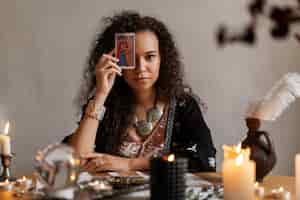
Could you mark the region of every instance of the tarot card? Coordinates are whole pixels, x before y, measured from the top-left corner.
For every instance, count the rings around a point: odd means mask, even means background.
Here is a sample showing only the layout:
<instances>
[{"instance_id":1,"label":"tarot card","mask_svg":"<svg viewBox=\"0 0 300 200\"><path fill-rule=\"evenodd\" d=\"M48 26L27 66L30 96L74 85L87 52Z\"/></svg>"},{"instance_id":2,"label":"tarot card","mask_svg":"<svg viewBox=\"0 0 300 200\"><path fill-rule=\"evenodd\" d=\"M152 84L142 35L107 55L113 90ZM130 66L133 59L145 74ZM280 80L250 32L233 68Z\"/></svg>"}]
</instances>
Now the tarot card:
<instances>
[{"instance_id":1,"label":"tarot card","mask_svg":"<svg viewBox=\"0 0 300 200\"><path fill-rule=\"evenodd\" d=\"M116 33L115 36L115 55L119 60L118 65L122 68L135 68L135 33Z\"/></svg>"}]
</instances>

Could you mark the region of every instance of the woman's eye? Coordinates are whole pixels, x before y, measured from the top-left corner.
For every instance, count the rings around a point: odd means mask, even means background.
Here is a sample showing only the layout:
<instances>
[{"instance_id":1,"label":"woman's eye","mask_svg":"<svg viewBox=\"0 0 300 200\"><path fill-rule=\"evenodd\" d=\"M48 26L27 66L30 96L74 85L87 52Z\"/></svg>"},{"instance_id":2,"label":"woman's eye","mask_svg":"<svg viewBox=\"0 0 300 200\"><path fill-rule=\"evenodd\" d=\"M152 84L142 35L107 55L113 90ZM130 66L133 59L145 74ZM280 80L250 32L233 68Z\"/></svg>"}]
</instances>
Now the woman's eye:
<instances>
[{"instance_id":1,"label":"woman's eye","mask_svg":"<svg viewBox=\"0 0 300 200\"><path fill-rule=\"evenodd\" d=\"M150 61L154 59L155 57L155 55L148 55L145 57L147 58L145 59Z\"/></svg>"}]
</instances>

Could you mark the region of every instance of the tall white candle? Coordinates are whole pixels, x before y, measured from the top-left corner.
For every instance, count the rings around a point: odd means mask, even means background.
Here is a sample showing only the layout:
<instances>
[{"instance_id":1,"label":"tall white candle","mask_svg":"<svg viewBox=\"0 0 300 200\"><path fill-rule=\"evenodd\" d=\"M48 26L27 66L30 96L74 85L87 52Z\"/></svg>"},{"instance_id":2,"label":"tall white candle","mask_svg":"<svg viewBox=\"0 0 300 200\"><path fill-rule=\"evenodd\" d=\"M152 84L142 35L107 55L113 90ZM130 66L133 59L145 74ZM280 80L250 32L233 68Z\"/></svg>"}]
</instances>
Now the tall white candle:
<instances>
[{"instance_id":1,"label":"tall white candle","mask_svg":"<svg viewBox=\"0 0 300 200\"><path fill-rule=\"evenodd\" d=\"M224 155L226 155L222 166L223 177L224 189L224 200L253 200L255 197L254 189L255 177L255 163L249 159L249 150L242 149L236 151L236 157L231 152L229 157L228 153L224 147Z\"/></svg>"},{"instance_id":2,"label":"tall white candle","mask_svg":"<svg viewBox=\"0 0 300 200\"><path fill-rule=\"evenodd\" d=\"M296 200L300 200L300 154L297 154L295 158L295 170L296 182L295 187L296 185Z\"/></svg>"},{"instance_id":3,"label":"tall white candle","mask_svg":"<svg viewBox=\"0 0 300 200\"><path fill-rule=\"evenodd\" d=\"M5 127L4 134L0 134L0 153L4 155L11 155L11 147L10 136L8 135L9 129L9 122L7 122Z\"/></svg>"}]
</instances>

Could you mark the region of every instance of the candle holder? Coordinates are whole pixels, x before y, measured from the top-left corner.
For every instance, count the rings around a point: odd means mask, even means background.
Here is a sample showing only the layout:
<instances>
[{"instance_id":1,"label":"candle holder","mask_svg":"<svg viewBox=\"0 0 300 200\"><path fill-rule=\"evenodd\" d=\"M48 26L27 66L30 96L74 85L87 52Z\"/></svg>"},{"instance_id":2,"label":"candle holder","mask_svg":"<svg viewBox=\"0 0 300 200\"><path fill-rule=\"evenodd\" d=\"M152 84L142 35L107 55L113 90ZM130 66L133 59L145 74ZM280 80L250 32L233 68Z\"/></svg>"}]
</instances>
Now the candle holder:
<instances>
[{"instance_id":1,"label":"candle holder","mask_svg":"<svg viewBox=\"0 0 300 200\"><path fill-rule=\"evenodd\" d=\"M260 121L259 119L251 118L247 118L246 121L247 126L249 130L247 134L247 137L243 140L242 145L242 147L249 147L251 151L250 159L256 162L256 179L258 182L262 182L264 177L272 170L275 165L277 160L276 153L274 149L274 145L269 134L267 132L259 130L260 126ZM262 139L264 138L265 140Z\"/></svg>"},{"instance_id":2,"label":"candle holder","mask_svg":"<svg viewBox=\"0 0 300 200\"><path fill-rule=\"evenodd\" d=\"M11 163L13 156L14 155L7 155L1 154L1 161L3 168L2 173L0 177L0 181L4 181L7 180L12 181L16 180L15 178L11 176L11 171L10 169Z\"/></svg>"}]
</instances>

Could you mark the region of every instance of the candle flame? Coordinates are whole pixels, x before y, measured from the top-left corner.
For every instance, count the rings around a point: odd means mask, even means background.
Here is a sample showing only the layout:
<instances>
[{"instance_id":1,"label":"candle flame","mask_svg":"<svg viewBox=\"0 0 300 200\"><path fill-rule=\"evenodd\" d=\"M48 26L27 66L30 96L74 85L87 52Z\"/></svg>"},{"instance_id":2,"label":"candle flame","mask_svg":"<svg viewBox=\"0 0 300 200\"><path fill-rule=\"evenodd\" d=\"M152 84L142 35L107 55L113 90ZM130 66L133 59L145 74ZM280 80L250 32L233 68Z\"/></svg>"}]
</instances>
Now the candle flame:
<instances>
[{"instance_id":1,"label":"candle flame","mask_svg":"<svg viewBox=\"0 0 300 200\"><path fill-rule=\"evenodd\" d=\"M176 155L173 154L169 155L167 160L170 162L173 162L175 160L175 156Z\"/></svg>"},{"instance_id":2,"label":"candle flame","mask_svg":"<svg viewBox=\"0 0 300 200\"><path fill-rule=\"evenodd\" d=\"M244 159L243 154L242 154L238 155L238 156L235 161L236 165L239 166L242 164Z\"/></svg>"},{"instance_id":3,"label":"candle flame","mask_svg":"<svg viewBox=\"0 0 300 200\"><path fill-rule=\"evenodd\" d=\"M239 153L241 152L241 143L239 143L236 148L236 152Z\"/></svg>"},{"instance_id":4,"label":"candle flame","mask_svg":"<svg viewBox=\"0 0 300 200\"><path fill-rule=\"evenodd\" d=\"M68 161L70 161L70 165L74 166L75 165L80 165L80 159L78 159L74 158L76 159L72 158Z\"/></svg>"},{"instance_id":5,"label":"candle flame","mask_svg":"<svg viewBox=\"0 0 300 200\"><path fill-rule=\"evenodd\" d=\"M230 146L224 145L223 144L224 156L225 161L227 159L235 159L233 160L237 159L237 157L241 154L243 154L243 159L245 160L249 160L250 156L250 148L242 148L242 144L240 143L237 145Z\"/></svg>"},{"instance_id":6,"label":"candle flame","mask_svg":"<svg viewBox=\"0 0 300 200\"><path fill-rule=\"evenodd\" d=\"M73 174L70 175L70 180L73 181L75 181L76 180L76 176Z\"/></svg>"},{"instance_id":7,"label":"candle flame","mask_svg":"<svg viewBox=\"0 0 300 200\"><path fill-rule=\"evenodd\" d=\"M283 186L282 188L281 186L278 190L279 192L283 192L284 190Z\"/></svg>"},{"instance_id":8,"label":"candle flame","mask_svg":"<svg viewBox=\"0 0 300 200\"><path fill-rule=\"evenodd\" d=\"M26 176L23 176L22 179L22 181L26 181Z\"/></svg>"},{"instance_id":9,"label":"candle flame","mask_svg":"<svg viewBox=\"0 0 300 200\"><path fill-rule=\"evenodd\" d=\"M104 183L102 181L99 185L100 189L105 189L106 187Z\"/></svg>"},{"instance_id":10,"label":"candle flame","mask_svg":"<svg viewBox=\"0 0 300 200\"><path fill-rule=\"evenodd\" d=\"M71 165L75 165L75 160L72 158L69 160Z\"/></svg>"},{"instance_id":11,"label":"candle flame","mask_svg":"<svg viewBox=\"0 0 300 200\"><path fill-rule=\"evenodd\" d=\"M5 183L8 184L9 182L8 178L7 180L6 178Z\"/></svg>"},{"instance_id":12,"label":"candle flame","mask_svg":"<svg viewBox=\"0 0 300 200\"><path fill-rule=\"evenodd\" d=\"M10 124L8 120L5 126L4 133L6 135L8 135Z\"/></svg>"}]
</instances>

